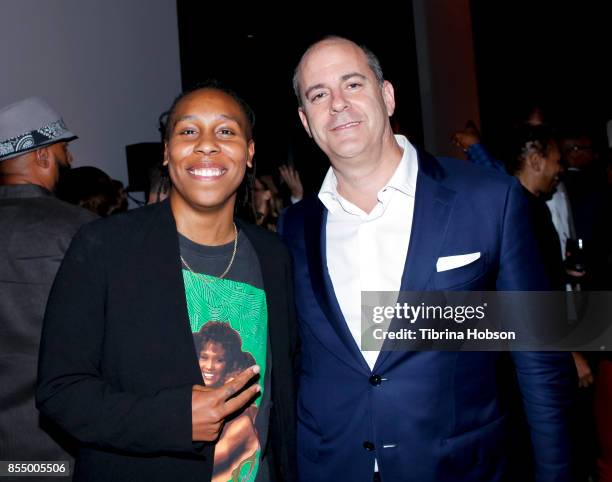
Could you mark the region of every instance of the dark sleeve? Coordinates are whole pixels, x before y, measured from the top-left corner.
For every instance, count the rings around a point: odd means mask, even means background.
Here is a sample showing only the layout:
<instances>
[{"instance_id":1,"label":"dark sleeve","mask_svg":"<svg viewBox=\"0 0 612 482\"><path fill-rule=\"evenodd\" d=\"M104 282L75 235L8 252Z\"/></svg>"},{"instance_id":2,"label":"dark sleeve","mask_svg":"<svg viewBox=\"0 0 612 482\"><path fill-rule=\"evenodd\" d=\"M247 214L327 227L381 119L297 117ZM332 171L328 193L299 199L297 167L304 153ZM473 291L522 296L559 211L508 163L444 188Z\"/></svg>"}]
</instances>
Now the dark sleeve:
<instances>
[{"instance_id":1,"label":"dark sleeve","mask_svg":"<svg viewBox=\"0 0 612 482\"><path fill-rule=\"evenodd\" d=\"M297 314L295 306L294 291L295 284L293 266L293 253L290 246L290 235L287 229L286 220L291 215L287 208L282 211L277 224L277 232L287 248L288 256L289 260L288 264L287 287L288 285L288 303L291 311L289 319L290 327L290 334L292 342L292 346L295 347L293 354L293 366L296 391L298 388L299 376L301 364L301 345L299 335L299 331L297 319Z\"/></svg>"},{"instance_id":2,"label":"dark sleeve","mask_svg":"<svg viewBox=\"0 0 612 482\"><path fill-rule=\"evenodd\" d=\"M568 426L568 414L572 399L574 374L571 354L563 352L513 352L512 354L531 435L536 467L536 481L541 482L562 482L571 480L570 461L570 442ZM548 289L545 273L538 255L536 242L529 220L527 201L518 182L513 182L513 186L509 189L504 220L497 289L501 291L532 291Z\"/></svg>"},{"instance_id":3,"label":"dark sleeve","mask_svg":"<svg viewBox=\"0 0 612 482\"><path fill-rule=\"evenodd\" d=\"M294 286L293 269L290 255L287 252L287 259L285 275L287 288L288 328L289 338L292 349L291 353L292 361L293 387L292 396L288 398L290 401L289 411L284 443L284 460L281 480L289 482L298 480L296 469L297 461L297 407L296 402L299 385L300 355L301 346L300 343L294 295Z\"/></svg>"},{"instance_id":4,"label":"dark sleeve","mask_svg":"<svg viewBox=\"0 0 612 482\"><path fill-rule=\"evenodd\" d=\"M300 371L301 347L297 318L294 291L294 286L293 265L291 256L288 252L288 260L286 273L287 293L287 302L289 314L288 318L289 328L289 333L292 350L293 373L294 377L295 389L297 392Z\"/></svg>"},{"instance_id":5,"label":"dark sleeve","mask_svg":"<svg viewBox=\"0 0 612 482\"><path fill-rule=\"evenodd\" d=\"M88 224L76 235L61 265L50 295L45 316L41 341L38 371L37 404L40 411L52 419L67 432L81 442L103 448L111 448L140 454L167 451L198 453L194 447L204 446L192 443L191 412L191 385L171 387L146 395L131 393L112 385L103 371L107 279L105 271L104 244Z\"/></svg>"},{"instance_id":6,"label":"dark sleeve","mask_svg":"<svg viewBox=\"0 0 612 482\"><path fill-rule=\"evenodd\" d=\"M478 144L474 144L467 149L467 155L468 159L475 164L480 166L492 168L500 172L507 173L506 169L503 163L499 160L492 156L483 144L479 143Z\"/></svg>"},{"instance_id":7,"label":"dark sleeve","mask_svg":"<svg viewBox=\"0 0 612 482\"><path fill-rule=\"evenodd\" d=\"M536 481L541 482L562 482L571 480L571 450L568 423L569 411L573 395L573 386L575 382L574 368L569 352L512 352L526 415L530 430L536 465Z\"/></svg>"},{"instance_id":8,"label":"dark sleeve","mask_svg":"<svg viewBox=\"0 0 612 482\"><path fill-rule=\"evenodd\" d=\"M281 238L281 240L284 236L285 232L285 220L288 208L286 207L281 210L279 217L277 221L277 232Z\"/></svg>"}]
</instances>

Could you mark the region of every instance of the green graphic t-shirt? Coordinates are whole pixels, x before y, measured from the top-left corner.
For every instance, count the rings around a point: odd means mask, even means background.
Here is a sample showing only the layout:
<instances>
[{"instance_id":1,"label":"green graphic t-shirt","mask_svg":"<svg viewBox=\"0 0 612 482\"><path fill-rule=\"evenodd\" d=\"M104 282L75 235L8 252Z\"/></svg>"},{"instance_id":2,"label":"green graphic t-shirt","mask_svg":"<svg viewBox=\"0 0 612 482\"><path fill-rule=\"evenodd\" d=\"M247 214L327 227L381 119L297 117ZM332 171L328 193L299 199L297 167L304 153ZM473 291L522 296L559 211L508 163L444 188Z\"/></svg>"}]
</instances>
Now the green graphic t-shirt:
<instances>
[{"instance_id":1,"label":"green graphic t-shirt","mask_svg":"<svg viewBox=\"0 0 612 482\"><path fill-rule=\"evenodd\" d=\"M261 395L250 405L245 407L226 420L221 434L215 446L215 452L212 482L259 482L267 479L260 467L261 448L265 445L269 414L268 340L266 299L258 261L255 251L244 235L239 235L236 255L229 273L222 279L216 277L224 271L232 257L233 243L221 246L205 246L197 244L180 235L181 256L189 267L183 264L183 274L189 318L204 384L213 387L221 386L248 367L258 363L264 376L254 380L262 386Z\"/></svg>"}]
</instances>

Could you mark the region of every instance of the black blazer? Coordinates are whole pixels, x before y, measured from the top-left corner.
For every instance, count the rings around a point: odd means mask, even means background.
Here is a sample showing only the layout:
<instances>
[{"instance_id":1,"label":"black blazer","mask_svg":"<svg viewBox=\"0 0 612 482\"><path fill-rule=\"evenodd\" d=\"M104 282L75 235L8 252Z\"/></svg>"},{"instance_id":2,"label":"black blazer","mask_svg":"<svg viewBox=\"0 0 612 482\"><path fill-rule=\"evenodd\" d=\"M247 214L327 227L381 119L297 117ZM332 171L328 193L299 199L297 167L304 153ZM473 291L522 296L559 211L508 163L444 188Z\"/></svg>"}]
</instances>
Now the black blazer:
<instances>
[{"instance_id":1,"label":"black blazer","mask_svg":"<svg viewBox=\"0 0 612 482\"><path fill-rule=\"evenodd\" d=\"M213 444L192 442L191 409L191 385L203 383L189 325L175 222L168 201L88 224L75 237L58 272L47 306L41 343L37 400L39 409L82 443L76 458L75 481L210 481L213 459ZM295 405L293 366L297 346L290 260L288 253L276 235L251 225L239 223L240 230L248 237L258 255L266 293L272 358L272 404L268 445L263 449L273 463L276 480L291 481L295 479Z\"/></svg>"}]
</instances>

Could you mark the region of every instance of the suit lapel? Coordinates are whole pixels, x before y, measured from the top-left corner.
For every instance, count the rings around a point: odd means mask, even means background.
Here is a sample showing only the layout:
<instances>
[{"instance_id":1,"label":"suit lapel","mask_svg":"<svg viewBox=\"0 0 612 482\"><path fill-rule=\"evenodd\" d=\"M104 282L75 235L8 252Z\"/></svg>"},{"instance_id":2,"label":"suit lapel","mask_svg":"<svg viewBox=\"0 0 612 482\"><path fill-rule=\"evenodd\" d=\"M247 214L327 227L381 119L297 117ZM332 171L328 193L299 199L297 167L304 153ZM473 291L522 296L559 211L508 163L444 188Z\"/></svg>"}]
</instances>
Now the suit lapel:
<instances>
[{"instance_id":1,"label":"suit lapel","mask_svg":"<svg viewBox=\"0 0 612 482\"><path fill-rule=\"evenodd\" d=\"M400 291L427 291L430 287L429 281L434 272L437 260L446 232L455 197L455 191L448 188L440 182L445 176L443 169L435 158L423 151L418 151L419 163L413 217L409 246L401 282ZM375 371L390 359L394 358L390 339L384 345L375 366ZM401 352L394 355L400 356Z\"/></svg>"},{"instance_id":2,"label":"suit lapel","mask_svg":"<svg viewBox=\"0 0 612 482\"><path fill-rule=\"evenodd\" d=\"M316 198L313 208L306 210L305 225L305 239L309 272L314 293L318 303L337 335L351 355L351 364L358 370L370 370L353 337L343 316L334 292L333 285L327 269L326 250L326 228L327 212L321 202Z\"/></svg>"},{"instance_id":3,"label":"suit lapel","mask_svg":"<svg viewBox=\"0 0 612 482\"><path fill-rule=\"evenodd\" d=\"M455 197L455 192L441 184L439 180L441 167L436 159L423 152L419 152L419 172L417 176L417 187L409 247L401 283L401 291L422 291L427 289L429 280L434 271L441 246L444 240Z\"/></svg>"}]
</instances>

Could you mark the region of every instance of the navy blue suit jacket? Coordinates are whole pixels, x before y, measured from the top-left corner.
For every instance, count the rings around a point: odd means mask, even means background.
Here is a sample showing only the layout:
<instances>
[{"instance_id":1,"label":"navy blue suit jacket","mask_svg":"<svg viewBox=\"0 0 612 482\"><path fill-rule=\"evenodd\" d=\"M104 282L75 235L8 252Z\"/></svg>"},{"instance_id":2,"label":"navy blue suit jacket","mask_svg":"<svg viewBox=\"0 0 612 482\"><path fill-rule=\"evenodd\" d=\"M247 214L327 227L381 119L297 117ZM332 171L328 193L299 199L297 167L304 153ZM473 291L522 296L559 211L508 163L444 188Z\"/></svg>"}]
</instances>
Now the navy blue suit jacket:
<instances>
[{"instance_id":1,"label":"navy blue suit jacket","mask_svg":"<svg viewBox=\"0 0 612 482\"><path fill-rule=\"evenodd\" d=\"M298 468L302 482L334 481L371 482L376 456L383 481L441 482L496 481L502 478L505 461L505 417L498 399L498 352L382 352L371 372L350 333L337 302L327 268L325 232L327 211L316 197L289 207L279 226L294 258L296 294L302 345L298 403ZM401 285L401 290L545 290L546 284L529 223L526 200L516 179L454 159L439 159L419 151L419 166L411 237ZM569 446L565 418L570 395L573 369L568 353L512 353L536 453L538 481L569 481ZM480 252L479 260L457 269L435 272L438 257ZM379 385L368 382L373 374L383 377Z\"/></svg>"}]
</instances>

